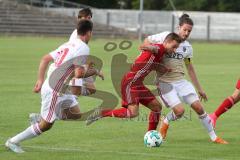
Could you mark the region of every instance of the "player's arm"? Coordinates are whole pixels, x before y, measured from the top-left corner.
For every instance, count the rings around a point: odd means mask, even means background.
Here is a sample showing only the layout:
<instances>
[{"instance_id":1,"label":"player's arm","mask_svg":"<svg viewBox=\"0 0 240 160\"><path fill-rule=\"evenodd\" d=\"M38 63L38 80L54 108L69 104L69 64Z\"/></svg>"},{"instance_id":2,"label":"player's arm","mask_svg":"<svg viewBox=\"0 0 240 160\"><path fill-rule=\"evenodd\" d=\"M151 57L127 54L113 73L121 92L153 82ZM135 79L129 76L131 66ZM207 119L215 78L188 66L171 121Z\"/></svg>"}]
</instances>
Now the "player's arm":
<instances>
[{"instance_id":1,"label":"player's arm","mask_svg":"<svg viewBox=\"0 0 240 160\"><path fill-rule=\"evenodd\" d=\"M152 53L156 53L154 54L158 53L158 47L153 45L148 39L149 38L145 38L144 42L140 45L139 49L141 50L150 51Z\"/></svg>"},{"instance_id":2,"label":"player's arm","mask_svg":"<svg viewBox=\"0 0 240 160\"><path fill-rule=\"evenodd\" d=\"M85 78L95 75L99 76L102 80L104 80L104 76L102 72L99 71L93 67L89 65L86 66L88 67L80 66L76 66L75 69L74 74L74 78Z\"/></svg>"},{"instance_id":3,"label":"player's arm","mask_svg":"<svg viewBox=\"0 0 240 160\"><path fill-rule=\"evenodd\" d=\"M46 71L50 62L54 60L53 59L51 55L49 54L45 55L44 55L41 60L39 66L38 72L38 76L37 81L34 87L33 91L36 93L40 92L42 85L43 84Z\"/></svg>"},{"instance_id":4,"label":"player's arm","mask_svg":"<svg viewBox=\"0 0 240 160\"><path fill-rule=\"evenodd\" d=\"M145 45L144 44L140 46L140 50L147 51L152 52L150 53L157 54L159 51L159 47L156 46L151 44Z\"/></svg>"},{"instance_id":5,"label":"player's arm","mask_svg":"<svg viewBox=\"0 0 240 160\"><path fill-rule=\"evenodd\" d=\"M194 66L192 62L191 58L186 58L184 59L187 70L190 78L192 82L198 91L199 94L201 99L204 99L204 101L207 101L208 99L206 94L202 88L200 84L195 71Z\"/></svg>"}]
</instances>

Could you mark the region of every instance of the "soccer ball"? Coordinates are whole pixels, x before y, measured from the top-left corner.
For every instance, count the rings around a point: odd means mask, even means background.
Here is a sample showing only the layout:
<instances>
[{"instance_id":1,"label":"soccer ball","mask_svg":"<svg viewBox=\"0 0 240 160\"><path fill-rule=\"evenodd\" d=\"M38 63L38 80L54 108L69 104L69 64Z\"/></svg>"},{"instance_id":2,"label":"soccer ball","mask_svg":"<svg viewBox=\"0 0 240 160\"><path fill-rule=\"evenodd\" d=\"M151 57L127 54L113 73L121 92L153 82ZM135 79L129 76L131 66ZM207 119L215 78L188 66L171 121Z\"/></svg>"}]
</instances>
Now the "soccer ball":
<instances>
[{"instance_id":1,"label":"soccer ball","mask_svg":"<svg viewBox=\"0 0 240 160\"><path fill-rule=\"evenodd\" d=\"M162 145L163 139L161 135L158 131L154 130L150 130L152 131L148 131L144 136L144 142L145 146L150 147L160 147L161 143Z\"/></svg>"}]
</instances>

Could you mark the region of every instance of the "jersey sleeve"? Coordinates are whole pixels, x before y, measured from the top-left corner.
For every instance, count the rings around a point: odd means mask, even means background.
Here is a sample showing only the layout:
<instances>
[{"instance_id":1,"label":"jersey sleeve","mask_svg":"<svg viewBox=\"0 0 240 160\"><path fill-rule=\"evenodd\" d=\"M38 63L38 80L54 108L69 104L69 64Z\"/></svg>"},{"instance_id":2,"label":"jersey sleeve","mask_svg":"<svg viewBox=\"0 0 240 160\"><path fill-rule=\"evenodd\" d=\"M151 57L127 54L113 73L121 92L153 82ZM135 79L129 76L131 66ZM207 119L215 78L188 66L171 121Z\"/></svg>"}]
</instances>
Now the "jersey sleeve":
<instances>
[{"instance_id":1,"label":"jersey sleeve","mask_svg":"<svg viewBox=\"0 0 240 160\"><path fill-rule=\"evenodd\" d=\"M84 46L86 47L82 47L77 50L74 58L73 64L77 66L81 66L86 64L88 59L89 53L90 55L90 50L88 46Z\"/></svg>"},{"instance_id":2,"label":"jersey sleeve","mask_svg":"<svg viewBox=\"0 0 240 160\"><path fill-rule=\"evenodd\" d=\"M73 41L73 40L77 39L77 29L75 29L72 33L69 39L69 41Z\"/></svg>"},{"instance_id":3,"label":"jersey sleeve","mask_svg":"<svg viewBox=\"0 0 240 160\"><path fill-rule=\"evenodd\" d=\"M147 38L150 42L151 43L163 43L166 37L170 32L166 31L167 32L164 32L157 34L149 36Z\"/></svg>"},{"instance_id":4,"label":"jersey sleeve","mask_svg":"<svg viewBox=\"0 0 240 160\"><path fill-rule=\"evenodd\" d=\"M193 49L191 45L187 47L187 56L184 58L193 58Z\"/></svg>"},{"instance_id":5,"label":"jersey sleeve","mask_svg":"<svg viewBox=\"0 0 240 160\"><path fill-rule=\"evenodd\" d=\"M53 58L54 62L57 58L59 54L58 51L58 50L55 50L49 53L49 55Z\"/></svg>"}]
</instances>

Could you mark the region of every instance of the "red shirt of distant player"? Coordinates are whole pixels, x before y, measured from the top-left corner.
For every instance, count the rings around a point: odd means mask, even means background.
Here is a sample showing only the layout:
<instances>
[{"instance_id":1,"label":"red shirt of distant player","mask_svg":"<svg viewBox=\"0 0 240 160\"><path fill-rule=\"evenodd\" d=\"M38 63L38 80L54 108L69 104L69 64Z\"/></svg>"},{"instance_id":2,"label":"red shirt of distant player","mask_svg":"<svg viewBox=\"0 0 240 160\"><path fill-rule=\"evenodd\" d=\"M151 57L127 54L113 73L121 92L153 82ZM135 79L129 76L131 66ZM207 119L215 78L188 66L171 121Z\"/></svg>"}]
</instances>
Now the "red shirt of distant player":
<instances>
[{"instance_id":1,"label":"red shirt of distant player","mask_svg":"<svg viewBox=\"0 0 240 160\"><path fill-rule=\"evenodd\" d=\"M121 84L122 104L123 107L127 107L130 104L136 104L138 105L140 103L146 106L150 102L155 99L155 96L151 93L149 89L145 87L143 83L144 79L152 70L156 70L157 69L155 68L160 66L158 65L161 61L163 57L165 50L164 46L161 44L155 44L153 45L158 47L158 53L154 54L148 51L142 51L140 55L136 58L134 63L133 63L129 72L125 74L122 80Z\"/></svg>"}]
</instances>

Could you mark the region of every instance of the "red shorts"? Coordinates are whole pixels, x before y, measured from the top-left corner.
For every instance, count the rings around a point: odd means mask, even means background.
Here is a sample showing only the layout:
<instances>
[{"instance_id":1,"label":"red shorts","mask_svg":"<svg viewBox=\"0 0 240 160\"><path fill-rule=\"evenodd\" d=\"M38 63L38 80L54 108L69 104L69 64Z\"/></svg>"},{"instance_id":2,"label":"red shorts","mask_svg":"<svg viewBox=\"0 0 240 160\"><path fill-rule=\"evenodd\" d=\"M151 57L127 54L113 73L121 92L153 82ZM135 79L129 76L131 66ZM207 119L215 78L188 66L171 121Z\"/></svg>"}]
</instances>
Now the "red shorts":
<instances>
[{"instance_id":1,"label":"red shorts","mask_svg":"<svg viewBox=\"0 0 240 160\"><path fill-rule=\"evenodd\" d=\"M236 89L240 89L240 79L239 79L236 85Z\"/></svg>"},{"instance_id":2,"label":"red shorts","mask_svg":"<svg viewBox=\"0 0 240 160\"><path fill-rule=\"evenodd\" d=\"M126 107L131 104L135 104L139 105L139 103L144 104L142 105L147 106L152 100L156 99L155 97L147 87L145 87L143 83L133 84L129 83L129 80L127 83L123 78L121 86L122 105L124 107Z\"/></svg>"}]
</instances>

